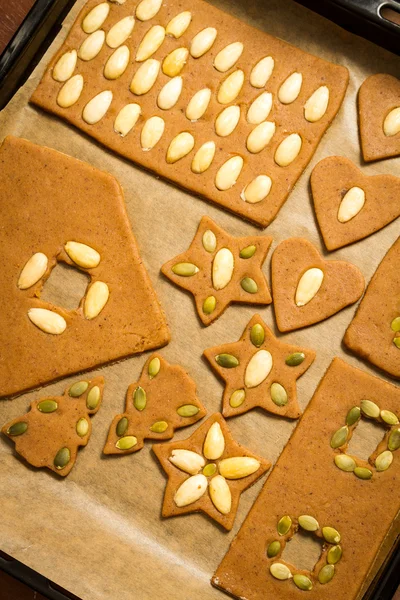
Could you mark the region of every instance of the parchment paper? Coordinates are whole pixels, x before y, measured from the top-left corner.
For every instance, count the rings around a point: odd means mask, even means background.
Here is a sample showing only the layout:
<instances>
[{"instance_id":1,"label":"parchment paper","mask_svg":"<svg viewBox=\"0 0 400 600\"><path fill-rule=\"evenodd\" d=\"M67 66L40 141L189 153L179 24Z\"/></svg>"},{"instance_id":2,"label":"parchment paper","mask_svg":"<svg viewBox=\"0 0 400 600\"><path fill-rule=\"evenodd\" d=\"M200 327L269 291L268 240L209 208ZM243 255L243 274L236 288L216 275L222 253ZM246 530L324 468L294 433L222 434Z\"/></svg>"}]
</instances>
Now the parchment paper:
<instances>
[{"instance_id":1,"label":"parchment paper","mask_svg":"<svg viewBox=\"0 0 400 600\"><path fill-rule=\"evenodd\" d=\"M101 452L112 417L122 410L127 386L137 379L146 357L139 356L94 372L106 376L106 385L103 406L93 421L93 433L89 445L79 453L77 464L65 481L47 472L31 469L14 456L13 445L0 439L0 548L82 598L91 600L164 599L182 600L223 598L225 594L210 587L209 580L266 479L243 494L234 529L228 535L201 514L162 521L160 515L165 479L147 443L143 450L131 456L104 458ZM323 250L310 199L309 178L312 167L325 156L341 154L361 164L357 124L356 92L367 75L380 72L399 76L400 59L370 43L348 33L290 0L247 0L212 0L215 4L254 25L322 57L346 65L350 70L350 85L343 106L308 167L274 223L263 232L235 217L160 180L109 152L61 121L28 105L28 98L36 86L51 55L61 44L65 34L84 2L79 0L65 21L65 26L29 80L0 115L0 135L14 134L67 153L115 175L124 188L128 213L146 266L167 316L172 332L172 343L161 352L169 362L180 362L196 380L200 397L210 414L221 409L222 384L214 376L201 356L204 348L237 339L256 309L245 306L231 306L220 319L208 328L202 327L196 316L192 298L166 281L159 273L161 264L187 248L203 215L207 214L233 235L273 235L273 248L282 240L293 235L306 237ZM340 340L357 307L352 306L319 325L282 336L289 342L316 348L317 360L298 383L300 406L305 408L325 370L334 356L342 356L351 364L377 374L372 368L344 350ZM275 462L296 424L256 410L228 422L238 441ZM370 238L325 256L332 259L347 259L360 267L368 283L383 256L400 233L400 222L395 222ZM11 401L0 401L0 424L23 413L39 392L32 392ZM366 174L389 173L400 175L399 158L365 166ZM272 307L258 310L265 321L277 334ZM75 377L46 387L45 394L60 393ZM193 427L178 431L174 439L187 438ZM269 278L270 254L263 269Z\"/></svg>"}]
</instances>

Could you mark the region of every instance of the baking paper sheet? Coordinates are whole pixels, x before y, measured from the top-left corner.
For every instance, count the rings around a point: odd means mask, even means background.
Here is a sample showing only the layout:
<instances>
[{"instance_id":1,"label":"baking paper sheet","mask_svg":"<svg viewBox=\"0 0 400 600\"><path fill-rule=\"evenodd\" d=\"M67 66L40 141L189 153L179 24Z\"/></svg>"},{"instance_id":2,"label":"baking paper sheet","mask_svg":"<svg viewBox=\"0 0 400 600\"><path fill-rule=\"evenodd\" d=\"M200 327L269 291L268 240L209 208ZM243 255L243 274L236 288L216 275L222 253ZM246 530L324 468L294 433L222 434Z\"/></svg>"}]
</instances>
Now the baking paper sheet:
<instances>
[{"instance_id":1,"label":"baking paper sheet","mask_svg":"<svg viewBox=\"0 0 400 600\"><path fill-rule=\"evenodd\" d=\"M164 520L160 516L165 480L148 443L140 453L122 457L104 457L101 453L111 418L123 410L126 387L138 378L146 356L139 356L92 372L91 376L102 374L106 380L103 406L93 420L93 433L88 446L79 452L77 463L66 480L29 467L14 456L13 443L0 439L0 548L82 598L93 600L164 600L223 599L224 595L208 583L266 479L243 494L234 529L227 534L202 514ZM364 166L361 161L357 124L356 91L367 76L377 72L399 75L400 58L338 27L289 0L256 1L214 0L214 4L255 26L322 57L349 67L350 85L343 106L311 162L273 224L263 232L250 224L182 191L109 152L62 121L28 105L28 99L39 80L50 57L61 44L69 28L85 1L78 0L59 35L25 86L18 93L0 115L0 138L10 133L59 150L115 175L123 186L130 220L145 263L172 330L172 342L161 352L168 361L182 364L197 382L199 396L210 413L220 410L223 388L200 355L206 347L237 340L256 309L246 306L231 306L215 324L204 329L196 316L192 298L160 276L161 264L187 248L202 216L207 214L233 235L272 235L273 247L289 236L303 236L315 243L328 259L346 259L359 266L368 282L383 256L400 233L400 222L394 222L373 236L351 246L329 254L324 249L311 205L309 178L313 166L324 157L336 154L344 155L363 167L366 174L391 173L400 175L399 158ZM277 333L272 306L257 309L265 321L283 340L316 349L317 360L298 383L299 403L304 410L332 357L340 356L352 364L372 373L379 373L346 351L340 342L357 306L350 307L322 324L285 335ZM296 423L256 410L227 422L239 441L275 463ZM25 412L31 400L41 395L57 394L77 378L70 378L10 401L0 401L0 424ZM178 431L174 439L187 438L196 426ZM263 269L269 279L270 252Z\"/></svg>"}]
</instances>

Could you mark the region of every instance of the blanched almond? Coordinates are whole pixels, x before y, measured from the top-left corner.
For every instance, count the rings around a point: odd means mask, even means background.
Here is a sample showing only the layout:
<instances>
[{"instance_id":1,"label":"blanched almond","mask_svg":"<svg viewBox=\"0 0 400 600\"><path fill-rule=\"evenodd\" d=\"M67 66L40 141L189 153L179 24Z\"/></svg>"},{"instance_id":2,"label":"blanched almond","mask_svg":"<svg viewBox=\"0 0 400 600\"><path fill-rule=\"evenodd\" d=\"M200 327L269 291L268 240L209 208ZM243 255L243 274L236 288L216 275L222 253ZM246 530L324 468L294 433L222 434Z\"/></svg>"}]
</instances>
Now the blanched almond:
<instances>
[{"instance_id":1,"label":"blanched almond","mask_svg":"<svg viewBox=\"0 0 400 600\"><path fill-rule=\"evenodd\" d=\"M220 474L227 479L239 479L251 475L259 469L261 463L256 459L251 457L241 456L236 457L232 457L222 460L218 465Z\"/></svg>"},{"instance_id":2,"label":"blanched almond","mask_svg":"<svg viewBox=\"0 0 400 600\"><path fill-rule=\"evenodd\" d=\"M67 325L65 320L62 316L57 313L47 309L39 308L31 308L28 312L28 316L32 323L44 332L54 335L58 335L62 334L65 330Z\"/></svg>"},{"instance_id":3,"label":"blanched almond","mask_svg":"<svg viewBox=\"0 0 400 600\"><path fill-rule=\"evenodd\" d=\"M273 363L272 356L270 352L266 350L258 350L251 358L246 368L244 381L247 388L251 388L256 387L262 383L267 377L272 369Z\"/></svg>"},{"instance_id":4,"label":"blanched almond","mask_svg":"<svg viewBox=\"0 0 400 600\"><path fill-rule=\"evenodd\" d=\"M250 133L247 139L246 144L247 149L252 153L257 153L263 150L269 143L273 136L275 132L275 123L273 122L266 121L256 126Z\"/></svg>"},{"instance_id":5,"label":"blanched almond","mask_svg":"<svg viewBox=\"0 0 400 600\"><path fill-rule=\"evenodd\" d=\"M194 475L200 471L204 466L206 461L202 456L195 452L183 449L173 449L171 455L169 458L170 462L176 466L180 469L192 475Z\"/></svg>"},{"instance_id":6,"label":"blanched almond","mask_svg":"<svg viewBox=\"0 0 400 600\"><path fill-rule=\"evenodd\" d=\"M104 70L104 76L106 79L113 80L118 79L125 71L127 67L129 62L130 54L129 48L125 45L124 45L117 48L111 55L108 59L105 65Z\"/></svg>"},{"instance_id":7,"label":"blanched almond","mask_svg":"<svg viewBox=\"0 0 400 600\"><path fill-rule=\"evenodd\" d=\"M301 137L297 134L290 134L280 143L275 153L274 161L279 165L283 167L287 166L293 162L298 155L301 149L302 143Z\"/></svg>"},{"instance_id":8,"label":"blanched almond","mask_svg":"<svg viewBox=\"0 0 400 600\"><path fill-rule=\"evenodd\" d=\"M309 97L304 106L304 115L306 120L310 122L315 122L321 119L325 114L328 106L329 100L329 88L326 86L321 86Z\"/></svg>"},{"instance_id":9,"label":"blanched almond","mask_svg":"<svg viewBox=\"0 0 400 600\"><path fill-rule=\"evenodd\" d=\"M289 104L296 100L300 92L302 84L302 74L295 72L290 75L283 83L280 87L278 93L278 99L284 104Z\"/></svg>"},{"instance_id":10,"label":"blanched almond","mask_svg":"<svg viewBox=\"0 0 400 600\"><path fill-rule=\"evenodd\" d=\"M90 320L96 318L100 313L103 309L107 302L109 298L109 289L106 283L99 281L97 281L91 285L87 293L84 304L84 314L86 319Z\"/></svg>"},{"instance_id":11,"label":"blanched almond","mask_svg":"<svg viewBox=\"0 0 400 600\"><path fill-rule=\"evenodd\" d=\"M174 163L190 153L194 146L194 139L192 135L188 132L181 132L172 140L168 148L166 157L167 163Z\"/></svg>"},{"instance_id":12,"label":"blanched almond","mask_svg":"<svg viewBox=\"0 0 400 600\"><path fill-rule=\"evenodd\" d=\"M132 103L126 105L121 109L116 118L114 122L114 131L124 137L128 134L135 125L141 113L141 108L137 103Z\"/></svg>"},{"instance_id":13,"label":"blanched almond","mask_svg":"<svg viewBox=\"0 0 400 600\"><path fill-rule=\"evenodd\" d=\"M215 41L217 34L217 30L212 27L208 27L199 32L192 40L190 47L190 53L194 58L198 58L202 56L211 48Z\"/></svg>"},{"instance_id":14,"label":"blanched almond","mask_svg":"<svg viewBox=\"0 0 400 600\"><path fill-rule=\"evenodd\" d=\"M232 501L230 489L225 479L221 475L217 475L211 479L209 486L209 490L211 499L214 505L218 511L222 514L226 515L231 511L231 507Z\"/></svg>"},{"instance_id":15,"label":"blanched almond","mask_svg":"<svg viewBox=\"0 0 400 600\"><path fill-rule=\"evenodd\" d=\"M180 73L187 61L188 56L189 52L187 48L181 47L182 48L177 48L167 55L163 62L162 67L163 73L170 77L174 77Z\"/></svg>"},{"instance_id":16,"label":"blanched almond","mask_svg":"<svg viewBox=\"0 0 400 600\"><path fill-rule=\"evenodd\" d=\"M153 86L158 76L160 68L160 61L153 59L148 59L139 67L134 76L130 85L130 90L136 95L142 95L147 93Z\"/></svg>"},{"instance_id":17,"label":"blanched almond","mask_svg":"<svg viewBox=\"0 0 400 600\"><path fill-rule=\"evenodd\" d=\"M151 19L158 13L160 9L162 4L162 0L142 0L138 5L136 9L136 16L139 20L143 21L147 21Z\"/></svg>"},{"instance_id":18,"label":"blanched almond","mask_svg":"<svg viewBox=\"0 0 400 600\"><path fill-rule=\"evenodd\" d=\"M221 72L225 72L232 68L237 61L240 57L243 51L243 44L240 42L235 42L230 44L221 50L216 56L214 60L214 66L217 70Z\"/></svg>"},{"instance_id":19,"label":"blanched almond","mask_svg":"<svg viewBox=\"0 0 400 600\"><path fill-rule=\"evenodd\" d=\"M72 75L75 69L77 61L77 53L75 49L70 51L63 54L58 60L54 67L52 72L52 76L56 81L63 82L69 79Z\"/></svg>"},{"instance_id":20,"label":"blanched almond","mask_svg":"<svg viewBox=\"0 0 400 600\"><path fill-rule=\"evenodd\" d=\"M204 143L197 151L192 161L191 168L194 173L199 174L205 172L210 166L213 160L215 153L215 142L210 141Z\"/></svg>"},{"instance_id":21,"label":"blanched almond","mask_svg":"<svg viewBox=\"0 0 400 600\"><path fill-rule=\"evenodd\" d=\"M224 451L225 447L225 441L223 433L220 425L218 422L214 422L209 429L206 436L204 443L203 449L203 453L206 458L210 460L215 460L219 459L222 455Z\"/></svg>"},{"instance_id":22,"label":"blanched almond","mask_svg":"<svg viewBox=\"0 0 400 600\"><path fill-rule=\"evenodd\" d=\"M313 299L319 290L322 284L324 278L324 274L322 270L318 268L310 268L301 276L296 290L295 299L296 306L300 307L305 305Z\"/></svg>"},{"instance_id":23,"label":"blanched almond","mask_svg":"<svg viewBox=\"0 0 400 600\"><path fill-rule=\"evenodd\" d=\"M259 202L263 200L269 193L272 185L272 181L270 177L266 175L259 175L245 187L241 194L241 198L247 202L254 204Z\"/></svg>"},{"instance_id":24,"label":"blanched almond","mask_svg":"<svg viewBox=\"0 0 400 600\"><path fill-rule=\"evenodd\" d=\"M191 21L192 16L190 11L183 11L174 17L170 20L166 27L166 35L172 36L177 39L183 35L189 26Z\"/></svg>"},{"instance_id":25,"label":"blanched almond","mask_svg":"<svg viewBox=\"0 0 400 600\"><path fill-rule=\"evenodd\" d=\"M107 111L112 101L113 95L110 90L106 90L101 92L95 96L88 102L84 108L82 113L82 117L85 122L89 124L95 124L103 118Z\"/></svg>"},{"instance_id":26,"label":"blanched almond","mask_svg":"<svg viewBox=\"0 0 400 600\"><path fill-rule=\"evenodd\" d=\"M83 83L84 83L82 75L79 74L72 77L68 80L66 82L60 90L57 97L57 103L60 107L67 108L71 106L77 102L81 94L83 87Z\"/></svg>"},{"instance_id":27,"label":"blanched almond","mask_svg":"<svg viewBox=\"0 0 400 600\"><path fill-rule=\"evenodd\" d=\"M91 33L95 31L100 28L106 19L109 13L110 7L107 2L103 2L94 7L91 11L87 14L82 23L82 28L85 33Z\"/></svg>"},{"instance_id":28,"label":"blanched almond","mask_svg":"<svg viewBox=\"0 0 400 600\"><path fill-rule=\"evenodd\" d=\"M240 117L240 106L235 105L225 108L217 117L215 123L215 129L218 136L224 137L228 136L233 132L237 125L239 121Z\"/></svg>"},{"instance_id":29,"label":"blanched almond","mask_svg":"<svg viewBox=\"0 0 400 600\"><path fill-rule=\"evenodd\" d=\"M234 268L234 258L232 252L227 248L221 248L214 257L212 268L212 282L214 289L219 290L225 288L232 279Z\"/></svg>"},{"instance_id":30,"label":"blanched almond","mask_svg":"<svg viewBox=\"0 0 400 600\"><path fill-rule=\"evenodd\" d=\"M202 474L198 474L190 477L183 482L175 494L174 499L175 504L179 507L183 507L192 504L201 498L207 490L208 482L206 477Z\"/></svg>"},{"instance_id":31,"label":"blanched almond","mask_svg":"<svg viewBox=\"0 0 400 600\"><path fill-rule=\"evenodd\" d=\"M385 136L390 137L397 135L400 131L400 107L396 107L389 112L384 120L383 129Z\"/></svg>"},{"instance_id":32,"label":"blanched almond","mask_svg":"<svg viewBox=\"0 0 400 600\"><path fill-rule=\"evenodd\" d=\"M178 76L173 78L165 84L159 93L157 100L157 104L161 110L168 110L174 106L178 100L182 91L182 77Z\"/></svg>"},{"instance_id":33,"label":"blanched almond","mask_svg":"<svg viewBox=\"0 0 400 600\"><path fill-rule=\"evenodd\" d=\"M66 252L73 262L79 266L88 269L97 267L100 262L101 258L100 254L95 250L91 247L85 244L78 242L72 241L68 241L64 247Z\"/></svg>"},{"instance_id":34,"label":"blanched almond","mask_svg":"<svg viewBox=\"0 0 400 600\"><path fill-rule=\"evenodd\" d=\"M82 60L89 61L96 57L99 53L103 46L105 39L105 32L102 30L97 30L87 37L82 43L78 51L78 57Z\"/></svg>"},{"instance_id":35,"label":"blanched almond","mask_svg":"<svg viewBox=\"0 0 400 600\"><path fill-rule=\"evenodd\" d=\"M236 99L240 92L242 88L244 81L244 73L240 68L229 75L222 83L218 91L217 99L219 103L224 104L228 104Z\"/></svg>"},{"instance_id":36,"label":"blanched almond","mask_svg":"<svg viewBox=\"0 0 400 600\"><path fill-rule=\"evenodd\" d=\"M163 134L165 127L165 123L163 119L157 116L153 116L146 121L142 129L141 134L141 146L144 151L148 151L152 149L158 142L161 138Z\"/></svg>"},{"instance_id":37,"label":"blanched almond","mask_svg":"<svg viewBox=\"0 0 400 600\"><path fill-rule=\"evenodd\" d=\"M272 106L272 94L268 92L263 92L253 101L248 110L247 115L247 121L252 124L259 124L267 119L271 110Z\"/></svg>"},{"instance_id":38,"label":"blanched almond","mask_svg":"<svg viewBox=\"0 0 400 600\"><path fill-rule=\"evenodd\" d=\"M17 285L19 289L24 290L29 288L38 282L42 278L46 271L48 266L48 257L43 253L39 252L32 255L23 268L19 277Z\"/></svg>"},{"instance_id":39,"label":"blanched almond","mask_svg":"<svg viewBox=\"0 0 400 600\"><path fill-rule=\"evenodd\" d=\"M265 86L271 75L274 68L274 60L271 56L267 56L260 60L253 68L250 75L250 82L253 87L257 88L261 88Z\"/></svg>"},{"instance_id":40,"label":"blanched almond","mask_svg":"<svg viewBox=\"0 0 400 600\"><path fill-rule=\"evenodd\" d=\"M360 212L364 205L365 201L365 192L359 187L356 186L349 189L344 196L340 204L337 217L339 222L343 223L347 222L353 218Z\"/></svg>"},{"instance_id":41,"label":"blanched almond","mask_svg":"<svg viewBox=\"0 0 400 600\"><path fill-rule=\"evenodd\" d=\"M211 97L211 90L208 88L203 88L194 94L194 95L189 102L186 111L186 116L190 121L195 121L201 118L204 114L208 107Z\"/></svg>"},{"instance_id":42,"label":"blanched almond","mask_svg":"<svg viewBox=\"0 0 400 600\"><path fill-rule=\"evenodd\" d=\"M106 38L106 42L108 46L112 48L116 48L125 42L132 33L135 23L135 18L132 16L127 16L114 24L108 32Z\"/></svg>"},{"instance_id":43,"label":"blanched almond","mask_svg":"<svg viewBox=\"0 0 400 600\"><path fill-rule=\"evenodd\" d=\"M145 35L142 40L137 50L136 57L136 62L143 62L149 58L159 49L165 38L165 30L162 26L158 25L154 25Z\"/></svg>"},{"instance_id":44,"label":"blanched almond","mask_svg":"<svg viewBox=\"0 0 400 600\"><path fill-rule=\"evenodd\" d=\"M229 189L236 184L238 178L241 172L243 165L243 158L239 156L233 156L224 163L219 169L216 175L215 182L216 187L221 191L225 191Z\"/></svg>"}]
</instances>

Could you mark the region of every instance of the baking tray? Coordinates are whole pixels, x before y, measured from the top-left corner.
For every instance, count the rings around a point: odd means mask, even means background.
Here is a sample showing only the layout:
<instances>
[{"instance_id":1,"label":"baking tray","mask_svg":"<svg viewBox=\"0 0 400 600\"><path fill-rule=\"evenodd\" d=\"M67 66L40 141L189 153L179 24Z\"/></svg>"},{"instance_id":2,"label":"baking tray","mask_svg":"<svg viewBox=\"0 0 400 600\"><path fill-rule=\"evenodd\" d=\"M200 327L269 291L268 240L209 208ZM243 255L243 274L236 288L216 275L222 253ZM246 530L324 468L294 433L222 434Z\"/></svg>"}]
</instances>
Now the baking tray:
<instances>
[{"instance_id":1,"label":"baking tray","mask_svg":"<svg viewBox=\"0 0 400 600\"><path fill-rule=\"evenodd\" d=\"M76 0L36 0L36 2L0 57L0 110L28 77L60 29L62 21ZM297 0L297 2L332 20L351 32L371 40L400 55L400 26L385 19L382 15L382 8L389 7L400 12L400 3L391 1L365 0ZM0 551L0 569L51 600L79 600L78 598L55 584L22 563L4 554ZM364 600L390 600L400 585L400 538L398 538L388 558L378 573L364 597Z\"/></svg>"}]
</instances>

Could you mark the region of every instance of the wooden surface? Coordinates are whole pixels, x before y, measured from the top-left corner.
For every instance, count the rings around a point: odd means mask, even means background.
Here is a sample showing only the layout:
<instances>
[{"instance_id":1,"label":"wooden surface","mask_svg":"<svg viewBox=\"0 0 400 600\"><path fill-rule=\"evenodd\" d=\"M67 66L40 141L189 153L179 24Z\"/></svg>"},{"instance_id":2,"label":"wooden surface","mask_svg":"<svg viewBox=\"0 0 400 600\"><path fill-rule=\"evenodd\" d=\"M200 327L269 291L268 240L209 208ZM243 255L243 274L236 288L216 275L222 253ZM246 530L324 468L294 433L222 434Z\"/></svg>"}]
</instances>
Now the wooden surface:
<instances>
[{"instance_id":1,"label":"wooden surface","mask_svg":"<svg viewBox=\"0 0 400 600\"><path fill-rule=\"evenodd\" d=\"M35 2L35 0L0 0L0 55L12 37Z\"/></svg>"}]
</instances>

